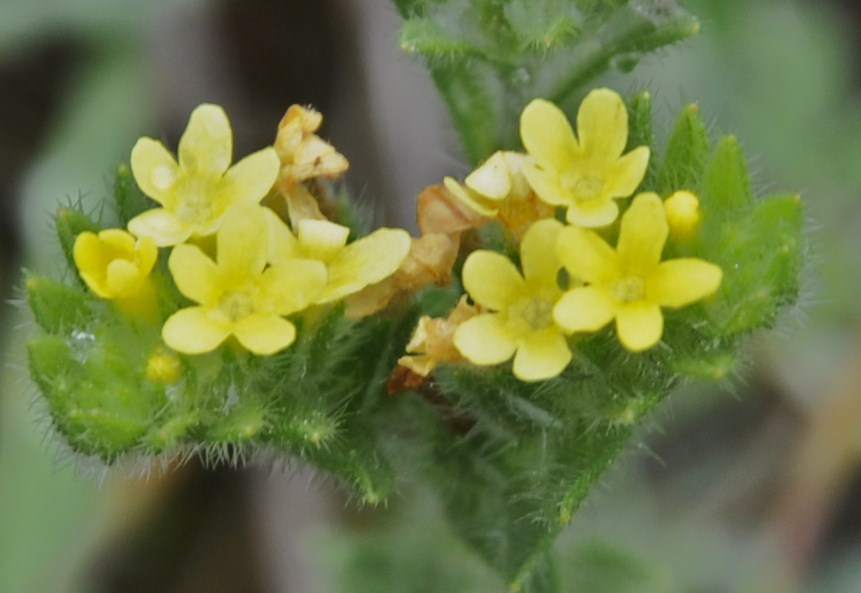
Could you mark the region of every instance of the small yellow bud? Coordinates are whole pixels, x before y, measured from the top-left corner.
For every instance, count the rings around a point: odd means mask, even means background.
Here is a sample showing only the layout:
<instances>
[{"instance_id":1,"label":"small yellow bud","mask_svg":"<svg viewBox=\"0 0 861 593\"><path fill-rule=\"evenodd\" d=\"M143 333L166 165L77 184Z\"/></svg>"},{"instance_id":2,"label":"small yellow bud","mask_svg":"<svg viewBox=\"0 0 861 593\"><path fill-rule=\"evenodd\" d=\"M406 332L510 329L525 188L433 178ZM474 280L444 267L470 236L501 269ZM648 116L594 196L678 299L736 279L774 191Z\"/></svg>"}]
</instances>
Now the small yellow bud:
<instances>
[{"instance_id":1,"label":"small yellow bud","mask_svg":"<svg viewBox=\"0 0 861 593\"><path fill-rule=\"evenodd\" d=\"M692 236L698 228L701 217L698 198L693 193L682 190L674 193L664 202L664 206L669 227L670 234L674 237L680 239L686 239Z\"/></svg>"},{"instance_id":2,"label":"small yellow bud","mask_svg":"<svg viewBox=\"0 0 861 593\"><path fill-rule=\"evenodd\" d=\"M178 357L162 349L160 349L153 354L148 358L146 373L148 380L154 383L171 384L175 383L179 380L180 372L180 363Z\"/></svg>"}]
</instances>

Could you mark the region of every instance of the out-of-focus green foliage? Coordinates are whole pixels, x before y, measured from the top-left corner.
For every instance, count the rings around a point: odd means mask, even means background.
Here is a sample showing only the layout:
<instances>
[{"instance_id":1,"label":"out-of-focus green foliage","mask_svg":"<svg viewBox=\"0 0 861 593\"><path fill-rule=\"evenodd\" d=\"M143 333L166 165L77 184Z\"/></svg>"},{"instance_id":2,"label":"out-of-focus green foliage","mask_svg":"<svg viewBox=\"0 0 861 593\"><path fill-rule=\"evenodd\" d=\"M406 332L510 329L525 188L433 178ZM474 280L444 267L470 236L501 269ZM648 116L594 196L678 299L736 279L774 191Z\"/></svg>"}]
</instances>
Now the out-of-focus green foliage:
<instances>
[{"instance_id":1,"label":"out-of-focus green foliage","mask_svg":"<svg viewBox=\"0 0 861 593\"><path fill-rule=\"evenodd\" d=\"M447 103L468 160L475 165L500 148L510 149L518 144L517 120L523 108L532 98L543 97L562 105L577 101L591 81L612 66L629 71L643 54L693 35L699 26L695 18L672 0L639 0L635 1L603 0L396 0L396 4L405 21L400 38L401 47L406 52L420 54L426 61L434 81Z\"/></svg>"}]
</instances>

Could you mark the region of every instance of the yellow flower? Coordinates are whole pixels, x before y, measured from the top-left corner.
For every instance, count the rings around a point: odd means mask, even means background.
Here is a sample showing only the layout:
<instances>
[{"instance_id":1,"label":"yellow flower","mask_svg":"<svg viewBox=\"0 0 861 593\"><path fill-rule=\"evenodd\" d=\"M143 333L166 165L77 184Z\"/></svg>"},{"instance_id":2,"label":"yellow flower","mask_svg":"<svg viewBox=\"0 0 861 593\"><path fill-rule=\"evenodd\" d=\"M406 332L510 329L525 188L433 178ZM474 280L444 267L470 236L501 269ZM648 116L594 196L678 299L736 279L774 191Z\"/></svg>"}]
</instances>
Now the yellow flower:
<instances>
[{"instance_id":1,"label":"yellow flower","mask_svg":"<svg viewBox=\"0 0 861 593\"><path fill-rule=\"evenodd\" d=\"M547 218L553 216L553 208L537 199L522 172L524 165L532 160L527 155L508 151L498 151L467 177L462 185L449 176L444 179L444 183L449 192L474 212L486 218L499 218L502 223L520 238L533 222L541 218Z\"/></svg>"},{"instance_id":2,"label":"yellow flower","mask_svg":"<svg viewBox=\"0 0 861 593\"><path fill-rule=\"evenodd\" d=\"M87 231L81 233L77 236L73 250L73 257L81 277L90 289L98 296L105 299L129 298L142 290L157 259L157 249L153 241L145 237L137 239L127 232L119 229L102 230L97 234Z\"/></svg>"},{"instance_id":3,"label":"yellow flower","mask_svg":"<svg viewBox=\"0 0 861 593\"><path fill-rule=\"evenodd\" d=\"M145 194L163 206L143 213L130 221L128 227L134 235L150 237L158 246L176 245L190 238L212 235L218 230L227 211L236 204L257 204L271 189L278 174L279 160L273 147L266 148L250 155L231 167L232 153L232 132L226 115L221 107L204 103L192 112L188 125L179 143L178 163L161 142L145 137L138 140L131 153L131 166L136 182Z\"/></svg>"},{"instance_id":4,"label":"yellow flower","mask_svg":"<svg viewBox=\"0 0 861 593\"><path fill-rule=\"evenodd\" d=\"M567 227L559 235L557 246L559 259L571 275L587 284L568 291L555 306L553 315L557 323L569 332L596 331L615 319L618 337L624 347L635 352L650 348L660 340L663 330L661 307L678 308L703 298L715 292L721 283L722 271L718 266L699 259L685 257L661 262L661 254L668 235L668 226L662 202L655 193L638 194L622 219L617 248L613 249L595 232L575 227Z\"/></svg>"},{"instance_id":5,"label":"yellow flower","mask_svg":"<svg viewBox=\"0 0 861 593\"><path fill-rule=\"evenodd\" d=\"M349 166L347 159L330 144L320 138L315 133L322 123L322 115L317 111L297 105L291 105L279 123L275 146L281 164L278 179L279 187L284 194L288 196L296 184L314 177L335 177L347 170Z\"/></svg>"},{"instance_id":6,"label":"yellow flower","mask_svg":"<svg viewBox=\"0 0 861 593\"><path fill-rule=\"evenodd\" d=\"M401 229L382 228L348 245L349 228L326 220L305 219L298 221L296 236L272 210L266 209L269 222L270 242L270 260L275 264L297 258L305 258L322 263L327 271L328 280L321 292L314 297L313 302L317 304L329 303L353 294L370 285L380 282L396 272L410 251L411 239L408 233Z\"/></svg>"},{"instance_id":7,"label":"yellow flower","mask_svg":"<svg viewBox=\"0 0 861 593\"><path fill-rule=\"evenodd\" d=\"M526 233L521 248L522 275L510 260L498 253L485 250L474 251L467 259L463 268L463 284L474 302L490 312L480 314L463 322L455 331L454 344L465 358L476 365L492 365L504 362L514 356L513 374L522 381L538 381L558 376L571 360L572 355L561 329L554 321L551 311L562 294L556 278L561 266L554 254L557 236L562 230L562 224L552 218L536 222Z\"/></svg>"},{"instance_id":8,"label":"yellow flower","mask_svg":"<svg viewBox=\"0 0 861 593\"><path fill-rule=\"evenodd\" d=\"M577 137L574 133L564 113L552 103L541 99L533 100L524 110L521 117L520 131L523 144L535 162L524 164L523 171L529 183L541 199L550 204L567 208L567 220L572 224L583 227L600 227L612 223L618 215L618 206L613 199L631 196L643 179L649 159L649 148L642 145L622 156L628 137L628 117L624 103L618 94L608 89L598 89L590 92L582 102L577 115Z\"/></svg>"},{"instance_id":9,"label":"yellow flower","mask_svg":"<svg viewBox=\"0 0 861 593\"><path fill-rule=\"evenodd\" d=\"M266 267L270 247L264 208L254 205L246 205L230 211L216 237L217 261L212 261L198 246L183 244L174 248L167 263L180 292L200 305L182 309L171 316L164 324L162 336L167 345L178 352L194 354L212 351L232 334L243 347L255 354L269 355L288 347L295 340L295 325L282 317L306 308L317 296L326 284L325 266L319 262L296 258Z\"/></svg>"}]
</instances>

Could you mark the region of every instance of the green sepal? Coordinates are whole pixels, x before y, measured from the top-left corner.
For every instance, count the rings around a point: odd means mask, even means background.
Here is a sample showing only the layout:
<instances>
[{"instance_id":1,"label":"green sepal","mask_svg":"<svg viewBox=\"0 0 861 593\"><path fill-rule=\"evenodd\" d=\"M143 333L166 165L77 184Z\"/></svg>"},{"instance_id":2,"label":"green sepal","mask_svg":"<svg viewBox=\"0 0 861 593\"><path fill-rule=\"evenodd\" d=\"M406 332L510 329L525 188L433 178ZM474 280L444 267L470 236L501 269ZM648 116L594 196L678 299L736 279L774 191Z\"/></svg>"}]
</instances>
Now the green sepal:
<instances>
[{"instance_id":1,"label":"green sepal","mask_svg":"<svg viewBox=\"0 0 861 593\"><path fill-rule=\"evenodd\" d=\"M656 189L660 195L667 196L672 192L684 189L691 191L698 191L710 152L710 141L708 131L702 120L697 104L689 104L681 112L669 137L657 175Z\"/></svg>"},{"instance_id":2,"label":"green sepal","mask_svg":"<svg viewBox=\"0 0 861 593\"><path fill-rule=\"evenodd\" d=\"M713 217L734 217L737 212L752 204L753 196L746 161L737 140L734 136L724 136L719 140L709 161L701 187L701 198L703 210Z\"/></svg>"},{"instance_id":3,"label":"green sepal","mask_svg":"<svg viewBox=\"0 0 861 593\"><path fill-rule=\"evenodd\" d=\"M630 97L627 102L629 115L628 120L628 131L627 152L643 145L650 149L650 156L648 166L640 187L650 188L655 186L656 167L655 148L655 140L652 122L652 100L649 91L641 91Z\"/></svg>"},{"instance_id":4,"label":"green sepal","mask_svg":"<svg viewBox=\"0 0 861 593\"><path fill-rule=\"evenodd\" d=\"M47 333L56 334L64 332L88 322L93 318L93 312L91 306L91 298L79 289L42 277L37 276L27 272L25 280L25 287L28 304L39 327Z\"/></svg>"},{"instance_id":5,"label":"green sepal","mask_svg":"<svg viewBox=\"0 0 861 593\"><path fill-rule=\"evenodd\" d=\"M67 339L56 336L44 336L33 339L27 344L31 375L48 403L55 427L64 437L73 450L85 455L95 455L109 463L134 446L139 437L145 433L156 410L147 403L148 395L135 392L135 384L129 382L124 370L88 357L100 346L86 334L74 334Z\"/></svg>"},{"instance_id":6,"label":"green sepal","mask_svg":"<svg viewBox=\"0 0 861 593\"><path fill-rule=\"evenodd\" d=\"M143 194L139 189L128 166L122 163L117 169L114 182L114 195L120 227L126 227L129 221L136 216L153 207L152 203Z\"/></svg>"},{"instance_id":7,"label":"green sepal","mask_svg":"<svg viewBox=\"0 0 861 593\"><path fill-rule=\"evenodd\" d=\"M207 425L200 436L201 440L208 445L220 445L224 444L239 445L256 442L267 427L267 411L265 405L252 395L244 391L241 396L241 400L232 404L228 401L223 410L209 416ZM235 389L238 398L241 390Z\"/></svg>"},{"instance_id":8,"label":"green sepal","mask_svg":"<svg viewBox=\"0 0 861 593\"><path fill-rule=\"evenodd\" d=\"M705 302L708 313L717 335L728 337L746 333L758 328L772 326L781 307L791 303L796 299L803 252L802 237L803 215L800 198L796 195L771 196L759 202L743 216L739 215L721 222L718 229L713 229L708 233L715 238L704 244L710 247L702 251L706 258L722 267L723 279L717 294Z\"/></svg>"},{"instance_id":9,"label":"green sepal","mask_svg":"<svg viewBox=\"0 0 861 593\"><path fill-rule=\"evenodd\" d=\"M718 347L713 351L686 355L682 353L672 361L672 367L675 372L683 376L718 381L726 380L734 372L738 365L738 359L733 347Z\"/></svg>"},{"instance_id":10,"label":"green sepal","mask_svg":"<svg viewBox=\"0 0 861 593\"><path fill-rule=\"evenodd\" d=\"M176 413L163 422L152 426L147 433L142 437L141 442L144 448L151 453L170 452L175 452L181 449L181 445L190 439L195 428L199 425L201 420L198 412L190 412L186 413Z\"/></svg>"},{"instance_id":11,"label":"green sepal","mask_svg":"<svg viewBox=\"0 0 861 593\"><path fill-rule=\"evenodd\" d=\"M370 433L365 419L357 419L354 426L346 426L336 441L328 447L306 448L301 452L301 457L319 467L332 473L345 481L363 504L374 505L385 504L395 489L395 472L387 457L382 452L375 436Z\"/></svg>"}]
</instances>

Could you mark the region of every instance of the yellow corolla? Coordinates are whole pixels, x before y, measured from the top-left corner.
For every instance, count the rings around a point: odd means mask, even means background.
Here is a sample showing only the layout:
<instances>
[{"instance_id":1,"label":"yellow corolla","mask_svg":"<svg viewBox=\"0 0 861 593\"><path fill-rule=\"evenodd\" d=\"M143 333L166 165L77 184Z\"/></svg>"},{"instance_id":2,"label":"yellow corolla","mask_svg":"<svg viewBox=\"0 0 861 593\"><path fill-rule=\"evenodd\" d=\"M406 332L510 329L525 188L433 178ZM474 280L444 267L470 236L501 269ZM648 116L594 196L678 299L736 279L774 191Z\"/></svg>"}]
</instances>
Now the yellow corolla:
<instances>
[{"instance_id":1,"label":"yellow corolla","mask_svg":"<svg viewBox=\"0 0 861 593\"><path fill-rule=\"evenodd\" d=\"M600 227L612 223L618 215L618 206L614 200L632 195L644 177L649 158L649 147L640 146L623 155L628 137L628 116L624 102L618 94L608 89L597 89L588 94L577 112L577 136L563 112L551 102L537 98L528 104L521 115L520 130L523 144L534 160L523 165L523 173L538 196L548 204L567 208L567 220L572 224L583 227Z\"/></svg>"},{"instance_id":2,"label":"yellow corolla","mask_svg":"<svg viewBox=\"0 0 861 593\"><path fill-rule=\"evenodd\" d=\"M190 238L212 235L218 230L227 211L234 205L259 202L271 189L277 177L280 163L274 148L269 147L249 155L231 167L232 153L232 132L227 116L221 107L204 103L193 111L185 131L180 140L177 162L161 142L145 137L138 140L131 153L131 167L136 181L142 192L163 206L143 213L130 221L128 227L134 235L150 237L158 246L176 245Z\"/></svg>"},{"instance_id":3,"label":"yellow corolla","mask_svg":"<svg viewBox=\"0 0 861 593\"><path fill-rule=\"evenodd\" d=\"M364 237L348 244L349 228L326 220L306 219L298 221L296 236L275 213L266 209L269 221L270 243L270 261L277 263L296 258L305 258L321 262L327 271L327 282L324 288L314 299L314 303L321 304L333 302L353 294L372 284L378 283L395 273L407 257L411 246L411 238L405 230L388 228L379 229Z\"/></svg>"},{"instance_id":4,"label":"yellow corolla","mask_svg":"<svg viewBox=\"0 0 861 593\"><path fill-rule=\"evenodd\" d=\"M451 194L474 212L484 217L491 218L496 217L520 238L536 219L553 217L553 207L539 200L528 183L522 172L525 163L530 162L531 158L524 154L508 151L497 151L465 179L463 186L451 177L444 178L445 187Z\"/></svg>"},{"instance_id":5,"label":"yellow corolla","mask_svg":"<svg viewBox=\"0 0 861 593\"><path fill-rule=\"evenodd\" d=\"M269 355L288 347L295 339L295 325L283 317L299 311L311 304L326 284L326 270L322 263L305 259L291 259L267 267L269 244L266 215L262 206L246 205L230 211L216 237L217 257L215 262L195 245L183 244L174 248L167 263L180 293L200 305L182 309L172 315L163 325L162 336L167 345L178 352L194 354L212 351L231 335L244 347L256 355Z\"/></svg>"},{"instance_id":6,"label":"yellow corolla","mask_svg":"<svg viewBox=\"0 0 861 593\"><path fill-rule=\"evenodd\" d=\"M149 281L149 275L157 259L157 248L151 240L145 237L138 239L122 229L108 229L95 233L87 231L78 234L73 249L73 257L81 277L90 289L98 296L105 299L119 299L130 298L144 289Z\"/></svg>"},{"instance_id":7,"label":"yellow corolla","mask_svg":"<svg viewBox=\"0 0 861 593\"><path fill-rule=\"evenodd\" d=\"M564 225L553 219L537 221L526 233L521 248L522 275L509 259L498 253L486 250L474 251L465 261L462 277L464 286L472 299L486 311L461 323L454 332L454 345L467 360L477 365L494 365L507 361L514 355L513 374L522 381L537 381L551 378L560 374L570 361L572 356L562 329L555 323L552 313L555 304L562 295L557 279L561 265L555 256L556 240Z\"/></svg>"},{"instance_id":8,"label":"yellow corolla","mask_svg":"<svg viewBox=\"0 0 861 593\"><path fill-rule=\"evenodd\" d=\"M558 235L557 250L559 258L572 277L587 284L569 290L553 308L554 321L569 332L596 331L615 319L617 335L623 346L632 351L643 351L655 345L663 334L663 320L661 307L676 308L690 304L715 292L721 283L722 272L718 266L700 259L686 258L661 261L661 254L668 235L668 223L661 199L654 193L638 194L623 216L617 246L615 250L595 232L575 227L567 227Z\"/></svg>"},{"instance_id":9,"label":"yellow corolla","mask_svg":"<svg viewBox=\"0 0 861 593\"><path fill-rule=\"evenodd\" d=\"M495 217L501 207L507 199L516 201L525 200L532 191L522 174L522 164L529 159L526 155L509 151L497 151L480 166L467 176L463 186L450 177L445 178L444 182L447 189L471 209L485 217Z\"/></svg>"},{"instance_id":10,"label":"yellow corolla","mask_svg":"<svg viewBox=\"0 0 861 593\"><path fill-rule=\"evenodd\" d=\"M668 222L670 235L677 239L683 240L691 238L697 231L701 218L701 214L699 206L699 201L696 195L689 191L681 190L674 193L664 201L664 207Z\"/></svg>"}]
</instances>

